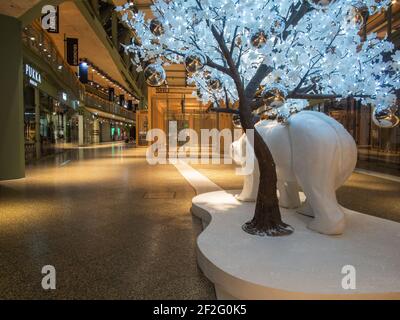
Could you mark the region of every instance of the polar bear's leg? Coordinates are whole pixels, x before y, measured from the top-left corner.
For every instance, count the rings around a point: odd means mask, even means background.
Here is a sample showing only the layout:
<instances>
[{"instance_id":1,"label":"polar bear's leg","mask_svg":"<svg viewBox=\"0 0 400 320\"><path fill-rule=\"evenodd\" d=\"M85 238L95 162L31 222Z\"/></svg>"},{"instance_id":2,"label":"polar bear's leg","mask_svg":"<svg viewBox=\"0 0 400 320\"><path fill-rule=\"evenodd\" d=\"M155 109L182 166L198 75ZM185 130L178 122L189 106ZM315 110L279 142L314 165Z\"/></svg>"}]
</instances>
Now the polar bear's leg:
<instances>
[{"instance_id":1,"label":"polar bear's leg","mask_svg":"<svg viewBox=\"0 0 400 320\"><path fill-rule=\"evenodd\" d=\"M285 181L279 180L277 181L277 185L279 192L279 203L280 207L291 209L296 208L298 208L301 204L299 196L299 188L297 182L293 181Z\"/></svg>"},{"instance_id":2,"label":"polar bear's leg","mask_svg":"<svg viewBox=\"0 0 400 320\"><path fill-rule=\"evenodd\" d=\"M314 214L311 207L309 202L307 198L306 198L305 202L295 211L297 212L304 215L311 217L314 217Z\"/></svg>"},{"instance_id":3,"label":"polar bear's leg","mask_svg":"<svg viewBox=\"0 0 400 320\"><path fill-rule=\"evenodd\" d=\"M344 231L345 223L344 212L337 202L335 191L335 181L341 159L341 152L337 134L331 126L327 125L321 120L309 114L301 112L294 116L289 126L292 140L293 160L294 171L298 181L305 194L314 214L315 218L309 223L308 227L313 230L326 234L333 235L340 234Z\"/></svg>"},{"instance_id":4,"label":"polar bear's leg","mask_svg":"<svg viewBox=\"0 0 400 320\"><path fill-rule=\"evenodd\" d=\"M306 195L309 200L310 205L314 214L314 219L308 224L308 228L315 231L325 234L330 235L335 235L342 234L344 230L345 226L345 218L344 213L342 209L338 204L336 198L335 192L332 190L325 190L317 191L314 189L308 189L307 191L305 190Z\"/></svg>"},{"instance_id":5,"label":"polar bear's leg","mask_svg":"<svg viewBox=\"0 0 400 320\"><path fill-rule=\"evenodd\" d=\"M326 171L328 170L336 171L332 168L329 168L321 163L318 165L313 165L312 162L303 162L300 169L296 174L310 206L314 215L314 219L309 223L308 227L312 230L325 234L331 235L335 235L343 233L345 226L345 221L344 212L337 202L334 185L334 177L326 176Z\"/></svg>"}]
</instances>

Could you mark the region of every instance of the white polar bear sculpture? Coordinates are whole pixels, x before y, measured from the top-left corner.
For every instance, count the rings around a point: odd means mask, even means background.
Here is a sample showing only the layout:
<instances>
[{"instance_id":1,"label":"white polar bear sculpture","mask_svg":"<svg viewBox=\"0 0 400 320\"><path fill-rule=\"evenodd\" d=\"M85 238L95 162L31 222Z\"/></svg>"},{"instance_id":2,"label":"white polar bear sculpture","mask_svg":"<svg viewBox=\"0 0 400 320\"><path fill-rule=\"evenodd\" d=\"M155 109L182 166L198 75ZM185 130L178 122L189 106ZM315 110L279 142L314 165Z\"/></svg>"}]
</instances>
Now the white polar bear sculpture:
<instances>
[{"instance_id":1,"label":"white polar bear sculpture","mask_svg":"<svg viewBox=\"0 0 400 320\"><path fill-rule=\"evenodd\" d=\"M281 124L274 120L263 120L256 124L256 129L261 135L269 147L276 165L280 206L286 208L297 208L301 206L299 195L300 187L306 195L306 203L299 211L315 218L307 225L310 229L324 234L335 235L343 233L345 226L345 219L343 210L337 202L335 191L347 180L354 170L357 159L357 150L356 145L352 137L342 125L332 118L320 112L308 111L303 111L291 116L286 124ZM258 164L255 159L254 171L244 177L244 187L237 199L243 201L255 201L259 185L259 173ZM234 161L242 166L246 165L246 149L247 139L244 135L232 144L231 155ZM251 152L255 152L250 147Z\"/></svg>"}]
</instances>

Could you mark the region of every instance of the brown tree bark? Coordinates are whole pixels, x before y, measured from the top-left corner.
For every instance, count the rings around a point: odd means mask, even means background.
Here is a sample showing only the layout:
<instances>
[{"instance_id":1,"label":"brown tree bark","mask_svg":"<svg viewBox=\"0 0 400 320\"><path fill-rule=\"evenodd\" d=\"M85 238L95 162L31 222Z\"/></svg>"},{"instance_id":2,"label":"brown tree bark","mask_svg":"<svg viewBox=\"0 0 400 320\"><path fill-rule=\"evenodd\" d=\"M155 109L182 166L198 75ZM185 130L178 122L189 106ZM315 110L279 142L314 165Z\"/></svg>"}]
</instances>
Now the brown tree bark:
<instances>
[{"instance_id":1,"label":"brown tree bark","mask_svg":"<svg viewBox=\"0 0 400 320\"><path fill-rule=\"evenodd\" d=\"M256 157L258 161L260 174L260 179L255 211L254 215L252 220L244 224L241 228L247 233L256 235L281 236L290 235L294 230L292 227L282 221L277 194L277 177L275 164L271 152L263 139L256 129L254 129L254 149Z\"/></svg>"}]
</instances>

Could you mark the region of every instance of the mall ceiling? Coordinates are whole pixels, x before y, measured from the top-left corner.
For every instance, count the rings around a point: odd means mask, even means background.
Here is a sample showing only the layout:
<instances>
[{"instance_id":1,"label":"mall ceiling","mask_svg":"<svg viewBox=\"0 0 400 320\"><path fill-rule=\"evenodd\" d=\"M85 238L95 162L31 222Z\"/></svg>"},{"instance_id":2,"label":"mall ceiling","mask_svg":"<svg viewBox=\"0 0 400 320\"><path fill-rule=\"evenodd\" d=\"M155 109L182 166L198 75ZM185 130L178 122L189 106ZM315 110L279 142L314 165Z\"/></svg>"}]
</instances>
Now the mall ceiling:
<instances>
[{"instance_id":1,"label":"mall ceiling","mask_svg":"<svg viewBox=\"0 0 400 320\"><path fill-rule=\"evenodd\" d=\"M64 36L71 37L79 39L79 57L89 59L98 66L111 77L119 82L126 87L130 87L116 66L110 54L94 31L73 1L53 1L51 3L59 2L60 14L60 22L59 27L61 31L57 34L49 34L52 39L55 43L61 55L64 55ZM21 19L25 15L36 5L41 6L40 3L50 3L50 1L40 0L16 0L6 1L2 0L0 3L0 13L16 17ZM36 10L38 11L40 15L40 10Z\"/></svg>"},{"instance_id":2,"label":"mall ceiling","mask_svg":"<svg viewBox=\"0 0 400 320\"><path fill-rule=\"evenodd\" d=\"M50 34L57 47L62 54L64 51L64 34L66 37L79 38L79 57L88 59L98 66L111 77L127 87L128 85L116 66L108 51L87 21L82 15L80 11L72 1L65 1L59 6L60 14L60 32L57 34Z\"/></svg>"},{"instance_id":3,"label":"mall ceiling","mask_svg":"<svg viewBox=\"0 0 400 320\"><path fill-rule=\"evenodd\" d=\"M135 0L137 1L133 1L136 7L140 10L144 11L148 17L150 17L152 16L150 6L152 5L153 1L154 0ZM123 5L128 2L125 0L112 0L112 2L116 5Z\"/></svg>"},{"instance_id":4,"label":"mall ceiling","mask_svg":"<svg viewBox=\"0 0 400 320\"><path fill-rule=\"evenodd\" d=\"M112 60L110 55L89 24L72 1L58 1L63 3L60 4L60 34L50 34L62 54L64 51L64 34L68 37L77 37L80 41L80 57L89 59L94 63L99 66L108 74L123 85L127 86L126 82ZM0 1L0 13L20 18L26 14L33 7L41 2L45 5L45 0L12 0L4 1ZM186 73L184 67L180 65L175 65L167 68L167 80L169 86L186 86ZM143 10L150 19L152 16L150 7L152 4L152 0L136 0L135 4L139 10ZM126 3L126 0L107 0L106 2L116 5L122 5Z\"/></svg>"},{"instance_id":5,"label":"mall ceiling","mask_svg":"<svg viewBox=\"0 0 400 320\"><path fill-rule=\"evenodd\" d=\"M6 15L12 16L15 17L19 17L23 15L25 13L32 7L41 1L42 0L10 0L6 1L2 0L1 2L0 0L0 13Z\"/></svg>"}]
</instances>

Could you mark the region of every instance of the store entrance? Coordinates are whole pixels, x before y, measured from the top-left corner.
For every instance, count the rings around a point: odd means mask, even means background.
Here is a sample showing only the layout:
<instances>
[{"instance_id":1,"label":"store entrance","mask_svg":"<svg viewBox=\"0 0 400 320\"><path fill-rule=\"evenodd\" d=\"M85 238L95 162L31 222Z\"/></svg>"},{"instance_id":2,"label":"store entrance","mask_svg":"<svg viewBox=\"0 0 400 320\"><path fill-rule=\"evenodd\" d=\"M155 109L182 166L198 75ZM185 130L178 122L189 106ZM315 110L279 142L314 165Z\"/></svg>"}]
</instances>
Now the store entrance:
<instances>
[{"instance_id":1,"label":"store entrance","mask_svg":"<svg viewBox=\"0 0 400 320\"><path fill-rule=\"evenodd\" d=\"M229 129L233 138L233 130L231 114L210 112L208 106L204 105L191 95L163 95L157 95L152 98L151 122L151 128L160 129L169 137L186 129L190 129L190 132L194 133L194 137L187 136L186 140L178 138L177 145L179 147L185 144L189 153L192 149L195 153L201 151L203 143L203 151L214 152L224 153L226 148L224 148L224 139L202 139L202 130L218 130L218 134L223 129ZM169 140L167 137L167 146L169 149ZM171 132L171 130L176 130L176 132Z\"/></svg>"}]
</instances>

